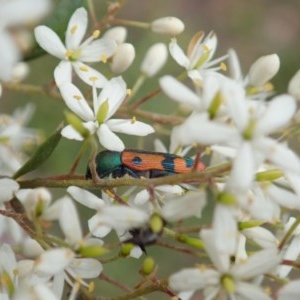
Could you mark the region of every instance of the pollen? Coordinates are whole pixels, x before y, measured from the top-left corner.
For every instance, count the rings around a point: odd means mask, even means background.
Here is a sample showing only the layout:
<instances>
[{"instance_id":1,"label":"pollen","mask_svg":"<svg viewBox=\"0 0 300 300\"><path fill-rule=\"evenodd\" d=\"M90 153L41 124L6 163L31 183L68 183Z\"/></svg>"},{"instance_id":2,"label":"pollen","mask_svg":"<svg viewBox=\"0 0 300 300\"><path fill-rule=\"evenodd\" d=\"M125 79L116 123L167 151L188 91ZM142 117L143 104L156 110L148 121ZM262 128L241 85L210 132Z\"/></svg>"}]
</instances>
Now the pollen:
<instances>
[{"instance_id":1,"label":"pollen","mask_svg":"<svg viewBox=\"0 0 300 300\"><path fill-rule=\"evenodd\" d=\"M131 89L127 89L126 92L127 95L130 96L132 92L132 90Z\"/></svg>"},{"instance_id":2,"label":"pollen","mask_svg":"<svg viewBox=\"0 0 300 300\"><path fill-rule=\"evenodd\" d=\"M91 281L88 286L88 292L91 293L94 291L95 287L94 281Z\"/></svg>"},{"instance_id":3,"label":"pollen","mask_svg":"<svg viewBox=\"0 0 300 300\"><path fill-rule=\"evenodd\" d=\"M136 122L136 117L134 115L131 120L131 124L135 124Z\"/></svg>"},{"instance_id":4,"label":"pollen","mask_svg":"<svg viewBox=\"0 0 300 300\"><path fill-rule=\"evenodd\" d=\"M73 95L73 97L74 99L79 101L80 100L83 98L79 95Z\"/></svg>"},{"instance_id":5,"label":"pollen","mask_svg":"<svg viewBox=\"0 0 300 300\"><path fill-rule=\"evenodd\" d=\"M84 72L87 72L88 71L88 67L82 65L82 67L81 65L79 69Z\"/></svg>"},{"instance_id":6,"label":"pollen","mask_svg":"<svg viewBox=\"0 0 300 300\"><path fill-rule=\"evenodd\" d=\"M272 85L270 82L268 82L263 85L264 90L268 92L272 92L274 89L273 83Z\"/></svg>"},{"instance_id":7,"label":"pollen","mask_svg":"<svg viewBox=\"0 0 300 300\"><path fill-rule=\"evenodd\" d=\"M65 52L65 56L68 58L70 58L74 53L74 51L72 50L68 50Z\"/></svg>"},{"instance_id":8,"label":"pollen","mask_svg":"<svg viewBox=\"0 0 300 300\"><path fill-rule=\"evenodd\" d=\"M92 35L94 39L95 37L95 39L98 38L100 35L100 30L95 30Z\"/></svg>"},{"instance_id":9,"label":"pollen","mask_svg":"<svg viewBox=\"0 0 300 300\"><path fill-rule=\"evenodd\" d=\"M74 34L76 33L77 29L77 25L74 25L70 30L71 33Z\"/></svg>"},{"instance_id":10,"label":"pollen","mask_svg":"<svg viewBox=\"0 0 300 300\"><path fill-rule=\"evenodd\" d=\"M223 62L221 63L220 64L220 68L222 71L226 71L227 69L227 65Z\"/></svg>"},{"instance_id":11,"label":"pollen","mask_svg":"<svg viewBox=\"0 0 300 300\"><path fill-rule=\"evenodd\" d=\"M99 78L97 76L93 76L88 79L92 82L96 82Z\"/></svg>"},{"instance_id":12,"label":"pollen","mask_svg":"<svg viewBox=\"0 0 300 300\"><path fill-rule=\"evenodd\" d=\"M105 53L104 52L101 56L101 61L104 63L108 62L107 61L107 57Z\"/></svg>"},{"instance_id":13,"label":"pollen","mask_svg":"<svg viewBox=\"0 0 300 300\"><path fill-rule=\"evenodd\" d=\"M210 155L211 153L212 152L210 147L206 147L205 149L205 153L206 155Z\"/></svg>"}]
</instances>

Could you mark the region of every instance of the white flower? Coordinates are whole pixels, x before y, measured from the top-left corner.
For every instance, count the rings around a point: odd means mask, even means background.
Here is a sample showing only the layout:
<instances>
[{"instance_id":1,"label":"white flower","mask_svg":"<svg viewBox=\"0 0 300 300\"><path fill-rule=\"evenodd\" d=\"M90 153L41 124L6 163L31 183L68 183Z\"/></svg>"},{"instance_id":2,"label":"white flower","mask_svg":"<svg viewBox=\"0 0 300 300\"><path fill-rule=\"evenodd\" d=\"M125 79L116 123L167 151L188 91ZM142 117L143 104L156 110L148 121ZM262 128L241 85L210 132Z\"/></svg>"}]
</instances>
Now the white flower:
<instances>
[{"instance_id":1,"label":"white flower","mask_svg":"<svg viewBox=\"0 0 300 300\"><path fill-rule=\"evenodd\" d=\"M21 54L13 38L9 33L8 28L12 26L16 26L25 25L33 22L38 20L46 14L49 11L51 2L48 0L12 0L10 1L1 1L0 4L0 51L0 81L3 80L4 81L11 80L13 75L14 69L17 65L21 58Z\"/></svg>"},{"instance_id":2,"label":"white flower","mask_svg":"<svg viewBox=\"0 0 300 300\"><path fill-rule=\"evenodd\" d=\"M214 299L218 297L227 297L234 299L270 299L257 284L251 282L250 280L258 277L271 270L280 263L281 258L278 254L276 249L272 248L267 250L258 251L246 260L241 263L230 263L230 256L220 252L216 245L216 237L213 230L201 230L201 236L205 244L207 254L208 254L216 269L204 268L186 268L172 275L169 279L169 284L170 288L176 291L190 291L203 290L204 299Z\"/></svg>"},{"instance_id":3,"label":"white flower","mask_svg":"<svg viewBox=\"0 0 300 300\"><path fill-rule=\"evenodd\" d=\"M278 71L280 66L280 62L279 58L277 54L272 54L260 57L251 65L248 73L244 78L243 76L239 60L236 52L232 48L228 52L228 67L229 73L231 78L236 81L239 85L247 90L246 96L250 99L254 99L264 101L272 94L273 86L267 82L274 77Z\"/></svg>"},{"instance_id":4,"label":"white flower","mask_svg":"<svg viewBox=\"0 0 300 300\"><path fill-rule=\"evenodd\" d=\"M53 30L46 26L39 26L35 28L35 36L38 43L45 51L58 58L61 59L60 66L68 76L65 78L55 78L58 86L65 81L71 81L71 65L79 77L86 83L90 85L94 84L98 87L103 87L107 79L99 72L85 64L85 62L96 62L101 61L105 62L114 52L116 47L115 41L107 39L100 39L94 40L99 37L99 32L95 31L92 36L87 39L83 42L82 41L87 29L88 21L87 11L83 8L78 8L73 14L70 19L66 33L65 46L61 41L57 34Z\"/></svg>"},{"instance_id":5,"label":"white flower","mask_svg":"<svg viewBox=\"0 0 300 300\"><path fill-rule=\"evenodd\" d=\"M98 97L95 88L93 90L93 111L90 107L79 89L71 83L66 83L60 86L60 91L64 99L67 106L84 121L83 126L92 134L96 133L99 139L100 144L109 150L122 151L125 147L122 141L114 132L118 132L132 135L145 136L155 131L151 126L133 119L132 120L120 119L110 119L120 106L126 97L126 85L124 81L121 77L116 77L107 82ZM63 136L70 139L83 140L83 137L70 124L61 131Z\"/></svg>"},{"instance_id":6,"label":"white flower","mask_svg":"<svg viewBox=\"0 0 300 300\"><path fill-rule=\"evenodd\" d=\"M218 65L228 56L223 56L217 59L211 60L215 53L217 46L217 38L215 33L211 32L204 38L205 34L201 31L194 35L189 44L187 54L178 46L176 39L172 39L171 43L169 45L170 54L179 65L184 67L188 71L188 75L193 81L196 85L201 85L203 76L206 72L215 72L223 68L222 65Z\"/></svg>"}]
</instances>

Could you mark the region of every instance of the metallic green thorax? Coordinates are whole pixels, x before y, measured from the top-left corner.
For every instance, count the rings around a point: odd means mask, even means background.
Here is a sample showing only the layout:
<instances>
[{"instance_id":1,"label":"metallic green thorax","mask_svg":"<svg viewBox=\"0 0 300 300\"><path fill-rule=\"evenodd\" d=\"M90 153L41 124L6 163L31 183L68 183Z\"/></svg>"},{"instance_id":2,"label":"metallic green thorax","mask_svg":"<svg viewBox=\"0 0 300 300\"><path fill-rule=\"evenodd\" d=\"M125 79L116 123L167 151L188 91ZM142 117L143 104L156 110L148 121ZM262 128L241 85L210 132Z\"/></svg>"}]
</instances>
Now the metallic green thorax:
<instances>
[{"instance_id":1,"label":"metallic green thorax","mask_svg":"<svg viewBox=\"0 0 300 300\"><path fill-rule=\"evenodd\" d=\"M98 153L96 157L96 167L99 177L104 177L109 175L114 170L118 168L122 165L121 157L121 153L116 151L103 151L99 153Z\"/></svg>"},{"instance_id":2,"label":"metallic green thorax","mask_svg":"<svg viewBox=\"0 0 300 300\"><path fill-rule=\"evenodd\" d=\"M102 178L107 176L122 165L121 157L121 153L116 151L103 151L99 153L98 153L95 159L96 165L96 170L99 177ZM92 178L91 172L89 168L88 168L86 176L88 178Z\"/></svg>"}]
</instances>

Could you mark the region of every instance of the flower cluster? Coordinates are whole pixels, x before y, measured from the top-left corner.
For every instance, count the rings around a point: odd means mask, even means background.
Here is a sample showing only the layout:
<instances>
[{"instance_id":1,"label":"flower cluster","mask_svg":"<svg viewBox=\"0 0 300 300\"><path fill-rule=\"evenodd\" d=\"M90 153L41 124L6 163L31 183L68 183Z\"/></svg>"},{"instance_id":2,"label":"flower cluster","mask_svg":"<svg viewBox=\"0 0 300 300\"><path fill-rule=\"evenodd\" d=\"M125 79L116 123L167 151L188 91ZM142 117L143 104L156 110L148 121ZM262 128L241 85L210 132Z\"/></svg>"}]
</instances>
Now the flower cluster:
<instances>
[{"instance_id":1,"label":"flower cluster","mask_svg":"<svg viewBox=\"0 0 300 300\"><path fill-rule=\"evenodd\" d=\"M33 107L29 104L23 109L16 109L12 115L0 114L0 299L54 299L100 298L108 296L103 289L97 289L101 295L94 296L95 286L101 279L123 289L122 299L130 299L150 292L159 291L177 299L190 299L199 294L202 299L298 299L300 295L299 273L300 233L300 158L290 146L288 138L298 134L299 121L296 101L300 99L300 75L299 70L290 81L286 93L277 94L271 82L280 69L280 57L273 53L258 58L250 67L248 73L243 73L235 50L231 49L220 57L215 58L218 42L217 33L199 31L191 39L185 52L178 37L186 26L179 18L163 17L148 23L136 22L115 18L121 3L109 5L106 16L100 21L92 13L93 33L87 37L89 14L85 8L78 7L73 11L66 27L64 36L51 26L41 25L35 27L34 36L41 50L61 60L48 81L55 80L55 89L34 89L60 100L66 107L66 125L43 142L34 153L31 146L40 143L38 131L25 127L33 113ZM27 1L15 0L10 3L0 1L0 45L0 81L8 88L7 82L15 82L14 71L22 56L8 31L10 26L35 20L50 12L50 1ZM68 174L30 179L22 176L37 169L52 153L61 137L77 141L81 146L80 154ZM123 74L129 71L139 52L135 45L127 42L127 29L124 25L137 26L164 36L165 42L154 43L146 52L141 61L135 83L130 87ZM134 258L142 264L139 273L142 278L131 289L107 275L112 261L118 261L125 258ZM153 152L142 149L140 137L136 147L132 147L123 134L142 137L163 132L170 136L168 149L156 138ZM157 95L175 104L174 114L162 114L158 106L154 112L141 109L142 105ZM157 264L154 258L148 256L150 245L160 246L169 251L173 269ZM87 148L92 150L84 175L75 174L77 166ZM161 74L169 55L180 74ZM158 74L157 88L149 94L143 94L143 85ZM166 279L159 278L158 267L168 274ZM185 254L192 256L194 260L183 260ZM60 188L60 192L51 192L52 188ZM126 272L126 276L131 277L130 268Z\"/></svg>"}]
</instances>

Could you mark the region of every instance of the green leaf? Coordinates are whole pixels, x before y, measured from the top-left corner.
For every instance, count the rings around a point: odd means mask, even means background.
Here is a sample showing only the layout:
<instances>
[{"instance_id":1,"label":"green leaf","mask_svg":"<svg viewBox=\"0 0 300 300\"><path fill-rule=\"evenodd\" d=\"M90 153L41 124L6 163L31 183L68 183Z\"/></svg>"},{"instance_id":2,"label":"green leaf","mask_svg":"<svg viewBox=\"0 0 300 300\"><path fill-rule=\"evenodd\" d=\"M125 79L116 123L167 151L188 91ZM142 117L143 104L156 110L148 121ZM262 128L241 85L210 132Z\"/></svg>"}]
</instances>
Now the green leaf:
<instances>
[{"instance_id":1,"label":"green leaf","mask_svg":"<svg viewBox=\"0 0 300 300\"><path fill-rule=\"evenodd\" d=\"M13 175L13 178L16 179L23 175L28 173L38 168L41 164L45 162L52 153L58 144L61 138L61 130L63 126L62 127L62 123L55 132L54 134L53 134L43 143L40 146L29 160Z\"/></svg>"},{"instance_id":2,"label":"green leaf","mask_svg":"<svg viewBox=\"0 0 300 300\"><path fill-rule=\"evenodd\" d=\"M57 33L58 36L64 41L68 23L71 16L77 8L83 7L87 7L87 0L62 0L57 3L52 12L45 21L40 23L47 26ZM30 60L38 57L46 53L36 42L35 44L25 57L25 60Z\"/></svg>"}]
</instances>

